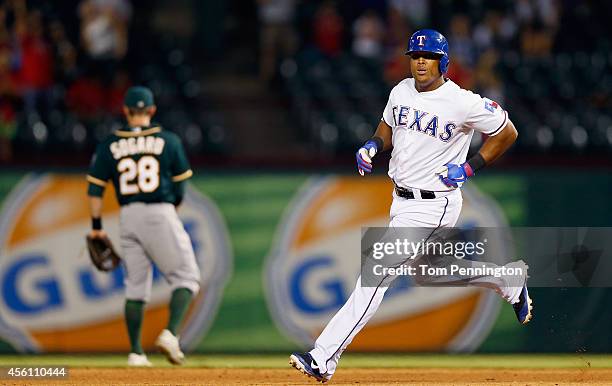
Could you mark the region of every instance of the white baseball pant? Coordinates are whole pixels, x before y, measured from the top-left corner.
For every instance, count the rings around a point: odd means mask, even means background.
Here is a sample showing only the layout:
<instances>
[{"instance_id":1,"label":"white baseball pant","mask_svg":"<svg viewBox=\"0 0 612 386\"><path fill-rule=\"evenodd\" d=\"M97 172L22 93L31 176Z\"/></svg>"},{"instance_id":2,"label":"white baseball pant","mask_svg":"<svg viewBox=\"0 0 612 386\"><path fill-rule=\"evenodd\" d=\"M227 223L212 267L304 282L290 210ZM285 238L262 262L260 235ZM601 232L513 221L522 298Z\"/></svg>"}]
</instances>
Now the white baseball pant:
<instances>
[{"instance_id":1,"label":"white baseball pant","mask_svg":"<svg viewBox=\"0 0 612 386\"><path fill-rule=\"evenodd\" d=\"M142 300L146 302L150 299L152 280L152 262L154 262L170 285L173 290L177 288L188 288L194 295L198 293L200 286L200 273L189 236L185 230L174 206L169 203L156 203L152 204L134 203L122 207L120 213L121 244L123 252L123 260L125 271L125 284L126 298L130 300Z\"/></svg>"},{"instance_id":2,"label":"white baseball pant","mask_svg":"<svg viewBox=\"0 0 612 386\"><path fill-rule=\"evenodd\" d=\"M314 347L310 352L319 367L319 371L329 378L334 374L341 355L354 338L376 312L382 301L388 287L361 287L361 277L359 277L353 292L344 305L329 322L316 341ZM461 193L458 189L443 196L432 199L406 199L396 196L394 191L393 202L391 206L389 227L432 227L432 232L441 227L454 227L459 217L462 205L462 198ZM469 281L469 285L492 288L502 295L516 300L520 293L520 287L507 287L502 278L496 278L492 276L480 276ZM443 284L438 279L437 284Z\"/></svg>"}]
</instances>

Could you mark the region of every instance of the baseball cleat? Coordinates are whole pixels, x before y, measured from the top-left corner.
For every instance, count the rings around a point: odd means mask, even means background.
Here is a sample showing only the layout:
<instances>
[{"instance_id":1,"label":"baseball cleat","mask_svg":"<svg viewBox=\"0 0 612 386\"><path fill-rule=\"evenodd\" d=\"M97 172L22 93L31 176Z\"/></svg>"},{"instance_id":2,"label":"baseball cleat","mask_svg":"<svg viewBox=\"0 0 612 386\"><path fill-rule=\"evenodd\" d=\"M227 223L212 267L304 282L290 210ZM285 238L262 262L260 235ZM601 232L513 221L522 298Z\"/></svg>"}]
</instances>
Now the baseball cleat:
<instances>
[{"instance_id":1,"label":"baseball cleat","mask_svg":"<svg viewBox=\"0 0 612 386\"><path fill-rule=\"evenodd\" d=\"M524 284L519 297L519 301L512 305L518 320L522 325L527 324L532 318L533 301L529 296L527 286L528 285Z\"/></svg>"},{"instance_id":2,"label":"baseball cleat","mask_svg":"<svg viewBox=\"0 0 612 386\"><path fill-rule=\"evenodd\" d=\"M324 383L330 380L320 373L318 366L316 362L309 353L300 353L294 352L290 357L289 363L295 368L301 372L309 377L314 377L318 382Z\"/></svg>"},{"instance_id":3,"label":"baseball cleat","mask_svg":"<svg viewBox=\"0 0 612 386\"><path fill-rule=\"evenodd\" d=\"M132 367L152 367L152 363L148 360L146 355L144 354L130 353L128 356L127 366Z\"/></svg>"},{"instance_id":4,"label":"baseball cleat","mask_svg":"<svg viewBox=\"0 0 612 386\"><path fill-rule=\"evenodd\" d=\"M185 357L183 352L181 351L178 338L172 334L168 329L164 329L160 334L156 340L155 344L166 357L170 363L177 365L183 364Z\"/></svg>"}]
</instances>

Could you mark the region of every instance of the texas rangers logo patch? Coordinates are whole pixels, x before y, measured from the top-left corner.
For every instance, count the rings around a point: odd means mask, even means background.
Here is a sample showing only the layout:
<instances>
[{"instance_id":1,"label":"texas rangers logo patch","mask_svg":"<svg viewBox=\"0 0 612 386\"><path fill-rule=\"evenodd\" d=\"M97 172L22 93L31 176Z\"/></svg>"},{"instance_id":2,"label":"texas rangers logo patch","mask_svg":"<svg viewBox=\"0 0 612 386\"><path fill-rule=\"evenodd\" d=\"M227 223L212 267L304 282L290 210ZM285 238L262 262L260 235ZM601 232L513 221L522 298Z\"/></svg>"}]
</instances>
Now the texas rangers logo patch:
<instances>
[{"instance_id":1,"label":"texas rangers logo patch","mask_svg":"<svg viewBox=\"0 0 612 386\"><path fill-rule=\"evenodd\" d=\"M419 40L418 45L420 46L424 46L424 41L426 38L426 36L424 35L419 35L418 37L417 35L418 42Z\"/></svg>"},{"instance_id":2,"label":"texas rangers logo patch","mask_svg":"<svg viewBox=\"0 0 612 386\"><path fill-rule=\"evenodd\" d=\"M496 112L495 111L499 106L496 102L487 98L483 98L485 102L485 106L484 104L485 109L491 112L492 113Z\"/></svg>"}]
</instances>

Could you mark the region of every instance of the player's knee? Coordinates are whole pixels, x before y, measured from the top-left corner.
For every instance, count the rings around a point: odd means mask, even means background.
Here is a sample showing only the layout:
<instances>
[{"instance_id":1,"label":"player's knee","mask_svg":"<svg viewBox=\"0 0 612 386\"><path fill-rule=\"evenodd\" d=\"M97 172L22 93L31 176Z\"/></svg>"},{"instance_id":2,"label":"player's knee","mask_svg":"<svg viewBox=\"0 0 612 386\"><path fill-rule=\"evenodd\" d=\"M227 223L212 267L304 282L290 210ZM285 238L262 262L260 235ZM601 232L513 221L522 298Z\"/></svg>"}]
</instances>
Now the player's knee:
<instances>
[{"instance_id":1,"label":"player's knee","mask_svg":"<svg viewBox=\"0 0 612 386\"><path fill-rule=\"evenodd\" d=\"M194 271L187 273L187 271L176 277L176 280L171 280L171 286L173 290L179 288L185 288L191 291L194 296L199 292L201 284L201 277L199 271Z\"/></svg>"},{"instance_id":2,"label":"player's knee","mask_svg":"<svg viewBox=\"0 0 612 386\"><path fill-rule=\"evenodd\" d=\"M125 294L125 299L132 300L142 301L147 304L150 300L151 293L144 288L142 288L139 286L132 286L126 283Z\"/></svg>"},{"instance_id":3,"label":"player's knee","mask_svg":"<svg viewBox=\"0 0 612 386\"><path fill-rule=\"evenodd\" d=\"M186 280L172 286L173 291L180 288L185 288L189 290L192 294L193 296L197 295L200 289L200 284L198 280Z\"/></svg>"}]
</instances>

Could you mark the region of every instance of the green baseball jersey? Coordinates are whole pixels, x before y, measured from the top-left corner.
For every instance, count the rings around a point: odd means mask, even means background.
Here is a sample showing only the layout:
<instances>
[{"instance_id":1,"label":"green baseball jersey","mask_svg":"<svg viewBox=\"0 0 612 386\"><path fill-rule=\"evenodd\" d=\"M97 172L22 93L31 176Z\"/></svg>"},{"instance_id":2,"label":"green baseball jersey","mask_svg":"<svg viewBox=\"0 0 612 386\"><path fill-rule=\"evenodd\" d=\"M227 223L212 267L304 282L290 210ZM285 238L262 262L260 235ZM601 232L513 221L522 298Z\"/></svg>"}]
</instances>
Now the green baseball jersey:
<instances>
[{"instance_id":1,"label":"green baseball jersey","mask_svg":"<svg viewBox=\"0 0 612 386\"><path fill-rule=\"evenodd\" d=\"M102 197L108 179L113 181L117 199L120 205L138 202L150 203L161 202L175 203L182 198L182 182L191 177L193 173L180 140L176 134L163 130L159 126L140 128L129 128L118 130L99 144L93 157L87 177L89 183L88 195Z\"/></svg>"}]
</instances>

